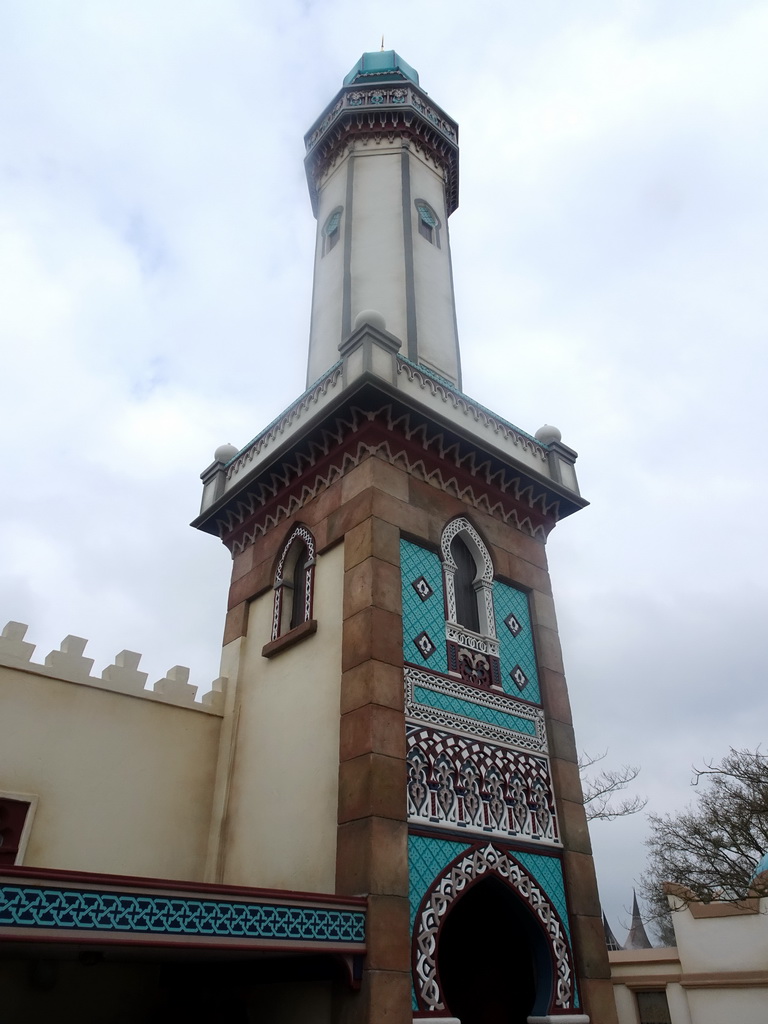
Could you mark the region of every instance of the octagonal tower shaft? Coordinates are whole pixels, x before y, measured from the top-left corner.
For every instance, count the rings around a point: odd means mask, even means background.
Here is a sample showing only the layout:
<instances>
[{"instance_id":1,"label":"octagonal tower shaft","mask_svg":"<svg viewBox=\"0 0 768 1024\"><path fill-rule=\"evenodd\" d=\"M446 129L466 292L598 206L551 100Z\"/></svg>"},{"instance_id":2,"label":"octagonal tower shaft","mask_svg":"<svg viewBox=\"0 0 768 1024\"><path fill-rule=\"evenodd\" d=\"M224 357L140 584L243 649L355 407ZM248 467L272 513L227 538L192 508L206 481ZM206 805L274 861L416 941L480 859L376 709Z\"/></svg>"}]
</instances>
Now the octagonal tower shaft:
<instances>
[{"instance_id":1,"label":"octagonal tower shaft","mask_svg":"<svg viewBox=\"0 0 768 1024\"><path fill-rule=\"evenodd\" d=\"M343 88L305 136L307 177L317 228L307 381L309 386L339 360L339 346L351 335L362 312L380 313L387 331L400 341L402 354L461 388L460 360L447 218L458 205L458 126L419 89L418 76L393 50L365 55L345 80Z\"/></svg>"}]
</instances>

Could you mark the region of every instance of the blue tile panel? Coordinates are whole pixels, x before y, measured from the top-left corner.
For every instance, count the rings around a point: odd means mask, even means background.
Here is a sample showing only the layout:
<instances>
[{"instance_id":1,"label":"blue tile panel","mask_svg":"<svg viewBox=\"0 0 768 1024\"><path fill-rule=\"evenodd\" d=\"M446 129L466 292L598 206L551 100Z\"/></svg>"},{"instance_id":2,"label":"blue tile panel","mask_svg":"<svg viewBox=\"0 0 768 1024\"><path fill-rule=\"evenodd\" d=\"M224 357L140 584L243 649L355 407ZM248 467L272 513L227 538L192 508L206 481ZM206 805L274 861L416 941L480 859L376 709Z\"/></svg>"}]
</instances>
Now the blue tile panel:
<instances>
[{"instance_id":1,"label":"blue tile panel","mask_svg":"<svg viewBox=\"0 0 768 1024\"><path fill-rule=\"evenodd\" d=\"M541 703L540 692L527 593L495 580L493 587L494 605L497 635L500 642L500 654L502 685L505 691L519 698L536 703ZM510 677L510 672L519 664L529 681L521 692ZM511 612L522 628L515 638L505 621Z\"/></svg>"},{"instance_id":2,"label":"blue tile panel","mask_svg":"<svg viewBox=\"0 0 768 1024\"><path fill-rule=\"evenodd\" d=\"M439 839L417 835L409 835L409 878L410 928L412 936L417 912L426 892L443 869L464 851L470 849L466 843ZM537 881L558 913L563 924L570 945L571 937L561 859L511 848L506 844L496 844L501 849L507 850ZM412 996L414 1010L418 1009L414 990ZM576 990L574 996L578 1007L578 995Z\"/></svg>"},{"instance_id":3,"label":"blue tile panel","mask_svg":"<svg viewBox=\"0 0 768 1024\"><path fill-rule=\"evenodd\" d=\"M439 555L432 551L401 539L401 562L404 660L410 663L429 666L430 671L447 673L447 659L445 637L445 621L442 565ZM415 639L425 631L437 649L428 660L424 659L415 644ZM423 601L412 584L423 575L434 593Z\"/></svg>"},{"instance_id":4,"label":"blue tile panel","mask_svg":"<svg viewBox=\"0 0 768 1024\"><path fill-rule=\"evenodd\" d=\"M439 554L402 539L401 553L404 659L408 663L425 667L434 672L446 674L448 670L445 639L445 618L442 564ZM500 646L501 681L505 694L540 705L541 700L527 593L512 586L494 580L493 591L496 631ZM425 659L415 641L425 632L437 650ZM426 580L434 593L423 601L412 584L422 577ZM521 691L509 675L519 665L529 680ZM516 637L510 630L505 620L512 613L521 627ZM459 713L484 721L476 709Z\"/></svg>"},{"instance_id":5,"label":"blue tile panel","mask_svg":"<svg viewBox=\"0 0 768 1024\"><path fill-rule=\"evenodd\" d=\"M150 893L124 893L108 891L67 889L47 886L1 883L0 888L0 926L123 933L249 939L346 944L363 944L365 935L365 910L296 906L228 900L169 896Z\"/></svg>"},{"instance_id":6,"label":"blue tile panel","mask_svg":"<svg viewBox=\"0 0 768 1024\"><path fill-rule=\"evenodd\" d=\"M532 736L536 735L536 727L533 721L525 719L472 702L466 701L419 686L414 686L414 699L423 705L451 712L471 719Z\"/></svg>"},{"instance_id":7,"label":"blue tile panel","mask_svg":"<svg viewBox=\"0 0 768 1024\"><path fill-rule=\"evenodd\" d=\"M460 855L461 851L467 848L465 843L409 835L409 888L410 910L410 935L413 935L416 914L425 893L436 877L448 863ZM412 1009L417 1012L418 1004L412 979Z\"/></svg>"}]
</instances>

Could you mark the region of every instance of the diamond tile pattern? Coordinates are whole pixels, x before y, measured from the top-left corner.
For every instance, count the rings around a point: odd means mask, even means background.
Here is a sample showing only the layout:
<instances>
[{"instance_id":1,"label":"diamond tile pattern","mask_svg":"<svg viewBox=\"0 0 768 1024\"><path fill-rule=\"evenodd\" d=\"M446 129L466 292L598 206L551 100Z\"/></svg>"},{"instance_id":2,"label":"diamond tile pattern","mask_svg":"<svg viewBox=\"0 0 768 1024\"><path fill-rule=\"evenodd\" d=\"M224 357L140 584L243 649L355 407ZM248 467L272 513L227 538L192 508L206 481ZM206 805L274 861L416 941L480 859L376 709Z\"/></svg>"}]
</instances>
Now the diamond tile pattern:
<instances>
[{"instance_id":1,"label":"diamond tile pattern","mask_svg":"<svg viewBox=\"0 0 768 1024\"><path fill-rule=\"evenodd\" d=\"M459 699L446 694L439 693L419 686L414 686L414 699L425 705L454 713L478 721L482 721L496 726L533 736L537 733L534 722L481 705Z\"/></svg>"},{"instance_id":2,"label":"diamond tile pattern","mask_svg":"<svg viewBox=\"0 0 768 1024\"><path fill-rule=\"evenodd\" d=\"M443 840L411 835L409 839L410 905L410 924L412 933L417 910L426 891L443 868L467 848L467 843Z\"/></svg>"},{"instance_id":3,"label":"diamond tile pattern","mask_svg":"<svg viewBox=\"0 0 768 1024\"><path fill-rule=\"evenodd\" d=\"M522 692L527 686L529 682L528 678L519 665L515 665L510 674L513 681Z\"/></svg>"},{"instance_id":4,"label":"diamond tile pattern","mask_svg":"<svg viewBox=\"0 0 768 1024\"><path fill-rule=\"evenodd\" d=\"M446 865L468 848L465 843L436 839L412 834L409 839L410 903L410 926L412 935L417 911L426 891ZM569 942L572 946L561 862L559 858L521 851L499 843L536 879L561 917ZM414 992L413 997L413 1008L418 1009Z\"/></svg>"},{"instance_id":5,"label":"diamond tile pattern","mask_svg":"<svg viewBox=\"0 0 768 1024\"><path fill-rule=\"evenodd\" d=\"M423 632L414 638L414 643L425 660L429 658L436 652L436 646L426 632Z\"/></svg>"},{"instance_id":6,"label":"diamond tile pattern","mask_svg":"<svg viewBox=\"0 0 768 1024\"><path fill-rule=\"evenodd\" d=\"M434 591L424 576L421 576L412 582L412 586L422 601L425 601L434 595Z\"/></svg>"},{"instance_id":7,"label":"diamond tile pattern","mask_svg":"<svg viewBox=\"0 0 768 1024\"><path fill-rule=\"evenodd\" d=\"M541 702L527 594L513 587L495 581L493 587L497 634L500 642L500 655L502 671L502 684L507 692L516 696L521 696L520 691L513 681L510 674L518 665L529 681L522 694L524 699L536 703ZM514 636L506 621L511 614L521 628L517 636Z\"/></svg>"},{"instance_id":8,"label":"diamond tile pattern","mask_svg":"<svg viewBox=\"0 0 768 1024\"><path fill-rule=\"evenodd\" d=\"M545 891L558 913L564 925L570 942L570 934L561 861L556 857L551 857L514 850L513 855L536 879Z\"/></svg>"},{"instance_id":9,"label":"diamond tile pattern","mask_svg":"<svg viewBox=\"0 0 768 1024\"><path fill-rule=\"evenodd\" d=\"M402 539L401 544L401 564L404 652L405 661L412 664L422 664L421 657L413 648L413 639L423 632L427 633L438 649L430 658L429 665L431 671L447 673L447 659L445 641L445 628L442 565L438 554ZM424 601L413 586L422 577L434 593Z\"/></svg>"}]
</instances>

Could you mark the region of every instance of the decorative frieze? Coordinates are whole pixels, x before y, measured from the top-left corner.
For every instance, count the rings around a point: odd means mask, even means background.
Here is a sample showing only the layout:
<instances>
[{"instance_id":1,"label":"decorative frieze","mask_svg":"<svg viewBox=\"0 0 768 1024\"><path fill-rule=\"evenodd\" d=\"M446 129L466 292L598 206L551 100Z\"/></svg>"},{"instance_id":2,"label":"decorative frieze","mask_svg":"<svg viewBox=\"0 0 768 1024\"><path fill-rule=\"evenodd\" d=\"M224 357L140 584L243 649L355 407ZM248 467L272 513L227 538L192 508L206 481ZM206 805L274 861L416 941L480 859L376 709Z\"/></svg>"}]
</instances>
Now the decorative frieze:
<instances>
[{"instance_id":1,"label":"decorative frieze","mask_svg":"<svg viewBox=\"0 0 768 1024\"><path fill-rule=\"evenodd\" d=\"M408 815L411 823L559 846L558 829L549 767L547 758L411 723L407 725Z\"/></svg>"},{"instance_id":2,"label":"decorative frieze","mask_svg":"<svg viewBox=\"0 0 768 1024\"><path fill-rule=\"evenodd\" d=\"M406 666L404 674L406 715L410 720L475 736L481 739L513 746L540 753L546 753L547 747L543 709L490 690L485 690L412 666ZM418 699L418 691L435 694L438 698L427 703Z\"/></svg>"}]
</instances>

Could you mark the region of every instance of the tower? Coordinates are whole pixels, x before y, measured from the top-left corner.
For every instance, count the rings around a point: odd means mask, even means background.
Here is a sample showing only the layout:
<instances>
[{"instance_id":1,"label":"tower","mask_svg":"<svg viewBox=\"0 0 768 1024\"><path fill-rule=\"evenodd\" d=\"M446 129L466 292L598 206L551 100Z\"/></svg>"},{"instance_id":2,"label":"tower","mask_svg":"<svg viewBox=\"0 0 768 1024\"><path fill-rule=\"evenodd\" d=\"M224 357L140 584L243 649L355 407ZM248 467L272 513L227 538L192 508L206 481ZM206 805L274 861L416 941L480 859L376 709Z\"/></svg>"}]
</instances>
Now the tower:
<instances>
[{"instance_id":1,"label":"tower","mask_svg":"<svg viewBox=\"0 0 768 1024\"><path fill-rule=\"evenodd\" d=\"M230 681L216 775L208 882L367 897L366 949L358 993L335 992L325 1019L356 1021L546 1022L611 1024L615 1013L545 551L546 537L559 520L584 507L574 472L575 454L550 427L533 437L465 396L461 384L447 222L458 201L458 127L420 88L417 73L392 51L364 55L305 138L307 175L317 226L307 391L242 451L224 446L203 475L203 504L194 526L220 537L234 555L222 672Z\"/></svg>"}]
</instances>

